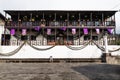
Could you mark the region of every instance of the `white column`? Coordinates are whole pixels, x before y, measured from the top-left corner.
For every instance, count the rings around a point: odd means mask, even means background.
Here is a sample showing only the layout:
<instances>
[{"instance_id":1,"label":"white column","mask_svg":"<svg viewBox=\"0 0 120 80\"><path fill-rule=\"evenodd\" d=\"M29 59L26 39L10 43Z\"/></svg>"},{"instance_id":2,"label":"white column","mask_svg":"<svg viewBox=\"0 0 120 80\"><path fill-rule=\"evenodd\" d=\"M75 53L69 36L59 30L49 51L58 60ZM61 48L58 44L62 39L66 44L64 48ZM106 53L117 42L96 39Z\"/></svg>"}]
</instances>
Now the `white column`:
<instances>
[{"instance_id":1,"label":"white column","mask_svg":"<svg viewBox=\"0 0 120 80\"><path fill-rule=\"evenodd\" d=\"M2 35L4 32L4 26L0 26L0 46L1 44Z\"/></svg>"},{"instance_id":2,"label":"white column","mask_svg":"<svg viewBox=\"0 0 120 80\"><path fill-rule=\"evenodd\" d=\"M104 41L105 49L105 53L108 53L108 46L107 35L104 36Z\"/></svg>"}]
</instances>

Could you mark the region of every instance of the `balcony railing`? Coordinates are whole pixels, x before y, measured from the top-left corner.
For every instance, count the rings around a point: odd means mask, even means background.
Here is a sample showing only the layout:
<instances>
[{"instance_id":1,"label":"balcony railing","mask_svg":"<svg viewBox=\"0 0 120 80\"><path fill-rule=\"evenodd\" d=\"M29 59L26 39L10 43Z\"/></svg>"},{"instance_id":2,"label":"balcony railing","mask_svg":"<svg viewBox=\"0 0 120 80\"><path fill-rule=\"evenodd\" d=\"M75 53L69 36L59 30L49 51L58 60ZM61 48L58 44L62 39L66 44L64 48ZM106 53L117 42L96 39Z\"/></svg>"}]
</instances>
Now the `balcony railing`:
<instances>
[{"instance_id":1,"label":"balcony railing","mask_svg":"<svg viewBox=\"0 0 120 80\"><path fill-rule=\"evenodd\" d=\"M30 26L28 27L33 26L57 26L55 27L60 26L115 26L115 22L113 21L108 21L104 22L98 21L78 21L80 22L76 21L68 21L70 22L66 21L51 21L41 22L37 21L31 22L22 22L10 21L12 22L8 22L7 21L6 26L15 26L13 27L18 26Z\"/></svg>"}]
</instances>

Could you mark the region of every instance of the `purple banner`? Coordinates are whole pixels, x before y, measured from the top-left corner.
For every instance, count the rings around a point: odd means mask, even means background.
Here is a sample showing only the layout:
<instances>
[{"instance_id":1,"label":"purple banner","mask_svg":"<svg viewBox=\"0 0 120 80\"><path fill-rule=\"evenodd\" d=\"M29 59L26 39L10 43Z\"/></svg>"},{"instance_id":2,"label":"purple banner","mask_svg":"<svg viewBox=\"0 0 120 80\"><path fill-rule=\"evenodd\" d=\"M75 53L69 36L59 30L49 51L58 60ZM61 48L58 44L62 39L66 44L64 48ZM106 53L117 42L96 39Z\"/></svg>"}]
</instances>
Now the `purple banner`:
<instances>
[{"instance_id":1,"label":"purple banner","mask_svg":"<svg viewBox=\"0 0 120 80\"><path fill-rule=\"evenodd\" d=\"M26 35L26 31L28 31L26 29L22 29L22 35Z\"/></svg>"},{"instance_id":2,"label":"purple banner","mask_svg":"<svg viewBox=\"0 0 120 80\"><path fill-rule=\"evenodd\" d=\"M72 29L72 34L76 34L76 29Z\"/></svg>"},{"instance_id":3,"label":"purple banner","mask_svg":"<svg viewBox=\"0 0 120 80\"><path fill-rule=\"evenodd\" d=\"M40 30L40 26L35 26L34 30L39 31Z\"/></svg>"},{"instance_id":4,"label":"purple banner","mask_svg":"<svg viewBox=\"0 0 120 80\"><path fill-rule=\"evenodd\" d=\"M100 29L96 28L96 33L99 34L100 34Z\"/></svg>"},{"instance_id":5,"label":"purple banner","mask_svg":"<svg viewBox=\"0 0 120 80\"><path fill-rule=\"evenodd\" d=\"M111 28L109 28L107 29L110 34L112 34L113 33L113 29Z\"/></svg>"},{"instance_id":6,"label":"purple banner","mask_svg":"<svg viewBox=\"0 0 120 80\"><path fill-rule=\"evenodd\" d=\"M51 33L51 29L47 29L47 35L50 35Z\"/></svg>"},{"instance_id":7,"label":"purple banner","mask_svg":"<svg viewBox=\"0 0 120 80\"><path fill-rule=\"evenodd\" d=\"M66 27L65 26L63 27L59 28L64 31L66 31Z\"/></svg>"},{"instance_id":8,"label":"purple banner","mask_svg":"<svg viewBox=\"0 0 120 80\"><path fill-rule=\"evenodd\" d=\"M83 29L84 33L84 34L88 34L88 29L86 28Z\"/></svg>"},{"instance_id":9,"label":"purple banner","mask_svg":"<svg viewBox=\"0 0 120 80\"><path fill-rule=\"evenodd\" d=\"M10 32L11 35L15 35L15 29L11 29Z\"/></svg>"}]
</instances>

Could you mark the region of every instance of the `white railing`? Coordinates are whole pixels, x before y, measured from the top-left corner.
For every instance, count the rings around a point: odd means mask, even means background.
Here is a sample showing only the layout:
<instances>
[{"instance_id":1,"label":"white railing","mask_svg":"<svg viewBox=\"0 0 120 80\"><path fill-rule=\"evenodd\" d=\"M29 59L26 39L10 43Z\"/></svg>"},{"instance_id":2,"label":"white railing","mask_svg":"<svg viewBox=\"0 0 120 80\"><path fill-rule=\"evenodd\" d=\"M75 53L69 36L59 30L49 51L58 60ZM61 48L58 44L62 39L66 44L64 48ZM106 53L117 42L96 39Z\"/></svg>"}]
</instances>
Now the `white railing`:
<instances>
[{"instance_id":1,"label":"white railing","mask_svg":"<svg viewBox=\"0 0 120 80\"><path fill-rule=\"evenodd\" d=\"M55 43L54 41L54 44L49 44L49 42L47 42L47 40L42 41L44 40L33 40L28 42L32 45L39 46L53 45L55 45ZM9 40L11 41L7 42L7 45L10 46L16 46L17 45L18 46L23 44L24 42L25 41L17 40ZM84 40L86 41L82 40L78 41L80 40L76 40L71 44L69 45L75 45L76 46L80 45L84 45L84 44L89 42L90 41L88 40ZM94 40L95 43L99 45L104 45L104 41L102 40ZM90 42L92 43L89 43L89 45L94 45L94 43ZM56 44L56 45L60 45L58 44ZM62 44L65 45L67 44ZM27 45L26 43L25 45Z\"/></svg>"}]
</instances>

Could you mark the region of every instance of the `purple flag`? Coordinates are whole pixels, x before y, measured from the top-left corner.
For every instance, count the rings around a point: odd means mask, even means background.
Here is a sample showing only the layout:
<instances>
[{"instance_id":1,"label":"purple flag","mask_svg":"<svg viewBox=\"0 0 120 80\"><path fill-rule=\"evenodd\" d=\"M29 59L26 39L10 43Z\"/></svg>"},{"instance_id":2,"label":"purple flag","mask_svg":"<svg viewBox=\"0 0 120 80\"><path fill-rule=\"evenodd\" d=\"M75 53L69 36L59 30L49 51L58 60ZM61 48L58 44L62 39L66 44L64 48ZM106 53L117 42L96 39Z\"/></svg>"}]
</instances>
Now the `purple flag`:
<instances>
[{"instance_id":1,"label":"purple flag","mask_svg":"<svg viewBox=\"0 0 120 80\"><path fill-rule=\"evenodd\" d=\"M111 28L109 28L107 29L110 34L112 34L113 33L113 29Z\"/></svg>"},{"instance_id":2,"label":"purple flag","mask_svg":"<svg viewBox=\"0 0 120 80\"><path fill-rule=\"evenodd\" d=\"M88 29L86 28L83 29L84 33L84 34L88 34Z\"/></svg>"},{"instance_id":3,"label":"purple flag","mask_svg":"<svg viewBox=\"0 0 120 80\"><path fill-rule=\"evenodd\" d=\"M22 35L26 35L26 29L22 29Z\"/></svg>"},{"instance_id":4,"label":"purple flag","mask_svg":"<svg viewBox=\"0 0 120 80\"><path fill-rule=\"evenodd\" d=\"M50 35L51 33L51 29L47 29L47 34Z\"/></svg>"},{"instance_id":5,"label":"purple flag","mask_svg":"<svg viewBox=\"0 0 120 80\"><path fill-rule=\"evenodd\" d=\"M72 34L76 34L76 29L72 29Z\"/></svg>"},{"instance_id":6,"label":"purple flag","mask_svg":"<svg viewBox=\"0 0 120 80\"><path fill-rule=\"evenodd\" d=\"M65 26L63 27L59 28L64 31L66 31L66 27Z\"/></svg>"},{"instance_id":7,"label":"purple flag","mask_svg":"<svg viewBox=\"0 0 120 80\"><path fill-rule=\"evenodd\" d=\"M100 34L100 29L96 28L96 33L99 34Z\"/></svg>"},{"instance_id":8,"label":"purple flag","mask_svg":"<svg viewBox=\"0 0 120 80\"><path fill-rule=\"evenodd\" d=\"M10 32L11 35L14 35L15 33L15 29L11 29Z\"/></svg>"},{"instance_id":9,"label":"purple flag","mask_svg":"<svg viewBox=\"0 0 120 80\"><path fill-rule=\"evenodd\" d=\"M35 26L34 30L35 29L37 31L41 30L40 29L40 26Z\"/></svg>"}]
</instances>

